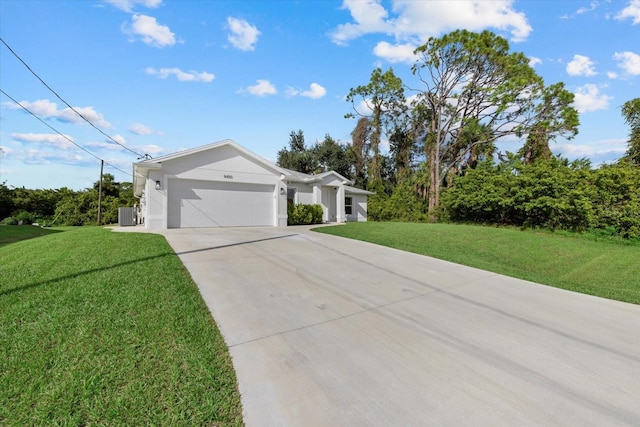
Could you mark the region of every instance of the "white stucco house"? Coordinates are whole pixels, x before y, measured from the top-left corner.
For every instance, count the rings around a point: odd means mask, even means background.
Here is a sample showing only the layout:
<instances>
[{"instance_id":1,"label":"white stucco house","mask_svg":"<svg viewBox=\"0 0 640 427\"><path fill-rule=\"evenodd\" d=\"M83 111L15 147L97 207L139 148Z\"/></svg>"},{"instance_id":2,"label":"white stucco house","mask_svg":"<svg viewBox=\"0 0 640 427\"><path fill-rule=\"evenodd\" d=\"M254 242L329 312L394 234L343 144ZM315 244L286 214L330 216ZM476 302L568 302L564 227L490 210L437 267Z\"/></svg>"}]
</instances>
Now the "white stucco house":
<instances>
[{"instance_id":1,"label":"white stucco house","mask_svg":"<svg viewBox=\"0 0 640 427\"><path fill-rule=\"evenodd\" d=\"M134 195L140 199L140 220L147 229L241 226L287 226L287 199L299 204L320 204L323 209L323 220L327 222L366 221L367 213L367 198L372 192L352 187L352 182L334 171L311 175L301 173L282 168L230 140L226 140L160 157L133 163L133 179Z\"/></svg>"}]
</instances>

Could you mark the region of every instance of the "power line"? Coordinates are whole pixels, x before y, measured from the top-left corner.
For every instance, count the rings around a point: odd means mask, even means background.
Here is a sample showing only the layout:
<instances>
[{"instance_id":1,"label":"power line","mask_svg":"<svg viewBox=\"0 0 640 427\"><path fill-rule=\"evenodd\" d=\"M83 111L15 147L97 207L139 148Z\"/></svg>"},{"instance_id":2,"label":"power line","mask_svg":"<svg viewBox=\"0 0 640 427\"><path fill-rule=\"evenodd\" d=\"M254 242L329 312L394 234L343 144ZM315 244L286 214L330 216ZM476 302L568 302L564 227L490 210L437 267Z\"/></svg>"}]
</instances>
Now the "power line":
<instances>
[{"instance_id":1,"label":"power line","mask_svg":"<svg viewBox=\"0 0 640 427\"><path fill-rule=\"evenodd\" d=\"M66 135L63 134L27 108L21 104L15 99L8 94L0 88L0 93L6 96L15 103L42 123L61 136L65 139L73 144L88 154L97 159L101 161L108 165L114 169L119 171L127 175L131 172L126 172L122 170L110 163L102 159L98 156L78 144Z\"/></svg>"},{"instance_id":2,"label":"power line","mask_svg":"<svg viewBox=\"0 0 640 427\"><path fill-rule=\"evenodd\" d=\"M95 129L114 143L136 155L140 158L150 158L149 154L141 154L122 144L106 133L89 120L66 101L39 76L0 36L0 40L15 57L49 90L61 101L80 117Z\"/></svg>"}]
</instances>

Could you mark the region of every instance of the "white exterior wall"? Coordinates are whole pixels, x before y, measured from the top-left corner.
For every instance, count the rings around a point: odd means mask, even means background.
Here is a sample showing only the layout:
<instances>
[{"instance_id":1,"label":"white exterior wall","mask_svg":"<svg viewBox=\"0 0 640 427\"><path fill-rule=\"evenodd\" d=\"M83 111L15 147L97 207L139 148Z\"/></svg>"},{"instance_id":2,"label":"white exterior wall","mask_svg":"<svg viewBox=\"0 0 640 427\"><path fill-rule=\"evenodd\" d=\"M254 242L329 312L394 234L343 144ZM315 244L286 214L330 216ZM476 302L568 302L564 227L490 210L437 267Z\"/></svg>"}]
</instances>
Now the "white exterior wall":
<instances>
[{"instance_id":1,"label":"white exterior wall","mask_svg":"<svg viewBox=\"0 0 640 427\"><path fill-rule=\"evenodd\" d=\"M367 195L346 194L346 197L352 197L352 214L347 216L346 221L367 221Z\"/></svg>"},{"instance_id":2,"label":"white exterior wall","mask_svg":"<svg viewBox=\"0 0 640 427\"><path fill-rule=\"evenodd\" d=\"M296 198L295 203L300 204L314 204L319 203L314 200L314 196L313 187L306 184L300 183L290 183L289 188L296 188Z\"/></svg>"},{"instance_id":3,"label":"white exterior wall","mask_svg":"<svg viewBox=\"0 0 640 427\"><path fill-rule=\"evenodd\" d=\"M166 228L166 218L164 214L166 211L166 188L167 182L159 171L150 171L146 184L147 214L145 220L145 228L150 229L162 229ZM155 181L157 180L161 181L161 190L155 190Z\"/></svg>"},{"instance_id":4,"label":"white exterior wall","mask_svg":"<svg viewBox=\"0 0 640 427\"><path fill-rule=\"evenodd\" d=\"M280 180L279 175L243 156L236 150L231 147L221 147L217 149L188 156L171 159L163 163L160 170L150 170L146 185L146 203L145 228L150 229L168 229L168 200L170 188L169 180L183 179L224 182L238 184L246 183L253 184L265 184L273 186L273 199L272 226L286 225L286 184ZM157 180L161 182L161 190L155 190L155 184ZM242 209L242 207L229 206L229 209ZM280 188L284 188L284 195L280 195ZM174 195L173 199L179 198L179 195Z\"/></svg>"},{"instance_id":5,"label":"white exterior wall","mask_svg":"<svg viewBox=\"0 0 640 427\"><path fill-rule=\"evenodd\" d=\"M286 183L281 180L278 180L278 184L276 185L274 197L276 198L276 203L274 203L274 218L276 218L276 226L281 227L286 227L288 218L287 211L287 192L288 188Z\"/></svg>"}]
</instances>

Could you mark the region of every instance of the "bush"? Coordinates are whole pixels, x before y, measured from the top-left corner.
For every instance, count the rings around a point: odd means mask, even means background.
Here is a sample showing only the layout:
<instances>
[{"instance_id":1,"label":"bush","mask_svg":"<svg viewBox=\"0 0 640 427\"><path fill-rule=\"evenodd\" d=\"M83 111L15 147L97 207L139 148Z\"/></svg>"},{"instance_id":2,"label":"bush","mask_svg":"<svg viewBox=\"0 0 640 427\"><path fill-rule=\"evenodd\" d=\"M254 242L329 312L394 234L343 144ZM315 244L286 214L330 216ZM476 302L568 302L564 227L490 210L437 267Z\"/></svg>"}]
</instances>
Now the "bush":
<instances>
[{"instance_id":1,"label":"bush","mask_svg":"<svg viewBox=\"0 0 640 427\"><path fill-rule=\"evenodd\" d=\"M17 218L13 217L5 217L0 223L0 225L18 225L19 221Z\"/></svg>"},{"instance_id":2,"label":"bush","mask_svg":"<svg viewBox=\"0 0 640 427\"><path fill-rule=\"evenodd\" d=\"M456 177L454 185L443 192L442 206L448 220L462 222L502 224L579 232L601 230L626 238L640 238L640 169L621 163L592 170L555 158L548 161L529 164L504 165L482 164L476 169L470 170L463 176Z\"/></svg>"},{"instance_id":3,"label":"bush","mask_svg":"<svg viewBox=\"0 0 640 427\"><path fill-rule=\"evenodd\" d=\"M288 219L288 225L301 225L318 224L322 223L323 211L321 205L317 204L312 205L288 203L287 209Z\"/></svg>"},{"instance_id":4,"label":"bush","mask_svg":"<svg viewBox=\"0 0 640 427\"><path fill-rule=\"evenodd\" d=\"M22 221L22 224L27 225L29 225L36 221L35 216L35 215L29 212L25 211L17 211L19 212L14 212L12 216L16 218L18 221Z\"/></svg>"}]
</instances>

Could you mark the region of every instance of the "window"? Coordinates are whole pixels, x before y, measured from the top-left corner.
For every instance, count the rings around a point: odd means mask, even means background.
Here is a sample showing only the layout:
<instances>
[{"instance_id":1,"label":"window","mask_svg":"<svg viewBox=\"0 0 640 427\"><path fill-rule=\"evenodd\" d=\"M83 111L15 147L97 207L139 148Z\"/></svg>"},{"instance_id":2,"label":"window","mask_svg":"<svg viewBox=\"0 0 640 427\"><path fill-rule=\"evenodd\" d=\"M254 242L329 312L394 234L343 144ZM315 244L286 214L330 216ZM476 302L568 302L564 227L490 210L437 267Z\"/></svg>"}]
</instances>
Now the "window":
<instances>
[{"instance_id":1,"label":"window","mask_svg":"<svg viewBox=\"0 0 640 427\"><path fill-rule=\"evenodd\" d=\"M347 215L351 215L352 213L352 197L345 197L345 214Z\"/></svg>"},{"instance_id":2,"label":"window","mask_svg":"<svg viewBox=\"0 0 640 427\"><path fill-rule=\"evenodd\" d=\"M287 202L293 204L295 204L295 202L296 188L288 188L287 191Z\"/></svg>"}]
</instances>

